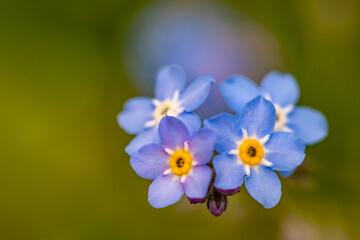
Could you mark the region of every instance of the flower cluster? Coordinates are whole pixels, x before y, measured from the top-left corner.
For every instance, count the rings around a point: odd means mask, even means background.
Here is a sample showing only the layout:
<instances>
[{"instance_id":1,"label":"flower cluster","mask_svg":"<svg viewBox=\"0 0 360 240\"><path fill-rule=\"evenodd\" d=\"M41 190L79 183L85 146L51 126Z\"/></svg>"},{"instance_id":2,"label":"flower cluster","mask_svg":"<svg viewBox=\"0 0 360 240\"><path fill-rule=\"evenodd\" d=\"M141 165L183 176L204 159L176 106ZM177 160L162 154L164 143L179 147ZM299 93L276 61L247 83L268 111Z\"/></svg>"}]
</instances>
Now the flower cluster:
<instances>
[{"instance_id":1,"label":"flower cluster","mask_svg":"<svg viewBox=\"0 0 360 240\"><path fill-rule=\"evenodd\" d=\"M185 88L186 78L182 69L174 64L160 68L157 76L155 90L155 98L140 97L131 99L126 102L123 110L118 116L119 125L128 133L137 135L124 150L130 155L130 164L137 174L144 178L154 180L149 188L148 201L154 208L161 208L176 203L185 194L191 203L202 203L206 201L209 211L215 216L221 215L227 207L227 196L237 193L244 182L248 193L266 208L271 208L278 204L281 196L281 184L276 171L283 177L290 176L303 161L305 157L305 145L311 145L322 140L327 136L328 130L326 118L318 111L308 107L295 107L299 96L299 88L295 79L291 75L272 72L265 76L260 87L243 76L234 76L220 84L220 92L227 105L235 114L221 113L204 121L203 129L199 116L192 112L204 103L209 94L211 86L215 81L211 76L201 76Z\"/></svg>"}]
</instances>

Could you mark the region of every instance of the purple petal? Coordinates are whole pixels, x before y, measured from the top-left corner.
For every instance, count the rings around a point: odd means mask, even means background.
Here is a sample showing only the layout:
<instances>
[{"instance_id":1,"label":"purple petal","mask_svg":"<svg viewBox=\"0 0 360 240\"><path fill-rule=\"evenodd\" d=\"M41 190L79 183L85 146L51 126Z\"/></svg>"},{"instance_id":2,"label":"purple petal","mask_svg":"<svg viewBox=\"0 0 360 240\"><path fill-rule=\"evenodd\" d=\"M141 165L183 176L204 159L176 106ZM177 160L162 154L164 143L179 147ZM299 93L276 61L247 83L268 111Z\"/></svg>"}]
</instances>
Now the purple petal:
<instances>
[{"instance_id":1,"label":"purple petal","mask_svg":"<svg viewBox=\"0 0 360 240\"><path fill-rule=\"evenodd\" d=\"M186 127L183 122L182 122L178 119L174 117L164 116L161 120L158 128L159 132L160 139L163 145L168 148L174 150L183 149L184 147L184 142L189 140L189 135L188 130Z\"/></svg>"},{"instance_id":2,"label":"purple petal","mask_svg":"<svg viewBox=\"0 0 360 240\"><path fill-rule=\"evenodd\" d=\"M149 187L148 198L149 203L155 208L162 208L178 202L184 194L184 190L183 186L180 181L180 177L175 176L172 174L165 175L161 174L163 175L158 176Z\"/></svg>"},{"instance_id":3,"label":"purple petal","mask_svg":"<svg viewBox=\"0 0 360 240\"><path fill-rule=\"evenodd\" d=\"M226 190L218 188L217 190L221 193L227 196L230 196L235 194L239 192L240 192L241 187L238 187L233 189L227 190Z\"/></svg>"},{"instance_id":4,"label":"purple petal","mask_svg":"<svg viewBox=\"0 0 360 240\"><path fill-rule=\"evenodd\" d=\"M161 174L170 167L168 162L170 158L169 154L165 152L163 146L159 144L150 144L143 147L138 151L134 153L130 159L130 163L133 168L138 175L144 178L150 179L154 179Z\"/></svg>"},{"instance_id":5,"label":"purple petal","mask_svg":"<svg viewBox=\"0 0 360 240\"><path fill-rule=\"evenodd\" d=\"M201 125L201 121L198 115L194 113L190 112L184 112L177 116L178 120L179 119L184 123L187 128L189 132L189 136L191 136L200 129Z\"/></svg>"},{"instance_id":6,"label":"purple petal","mask_svg":"<svg viewBox=\"0 0 360 240\"><path fill-rule=\"evenodd\" d=\"M213 155L214 147L216 141L216 137L214 133L209 129L201 129L190 139L189 144L189 152L190 152L192 156L194 161L195 161L199 164L203 165L209 162L209 161Z\"/></svg>"},{"instance_id":7,"label":"purple petal","mask_svg":"<svg viewBox=\"0 0 360 240\"><path fill-rule=\"evenodd\" d=\"M210 169L207 165L204 165L200 166L193 166L190 172L186 176L185 182L183 183L185 191L186 196L191 200L191 199L195 200L195 199L200 202L205 200L207 195L208 190L212 175L212 171Z\"/></svg>"}]
</instances>

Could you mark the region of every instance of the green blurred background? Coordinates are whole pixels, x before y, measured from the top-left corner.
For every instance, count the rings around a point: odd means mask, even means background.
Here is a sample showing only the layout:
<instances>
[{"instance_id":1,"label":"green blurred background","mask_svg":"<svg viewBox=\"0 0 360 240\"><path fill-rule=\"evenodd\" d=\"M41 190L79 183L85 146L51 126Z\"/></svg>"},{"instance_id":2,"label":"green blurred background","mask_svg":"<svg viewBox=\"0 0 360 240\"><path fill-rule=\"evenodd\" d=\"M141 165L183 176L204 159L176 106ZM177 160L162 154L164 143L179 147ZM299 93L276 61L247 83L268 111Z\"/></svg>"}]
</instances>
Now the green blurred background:
<instances>
[{"instance_id":1,"label":"green blurred background","mask_svg":"<svg viewBox=\"0 0 360 240\"><path fill-rule=\"evenodd\" d=\"M186 200L164 209L154 209L147 203L147 189L150 182L137 176L131 168L124 148L131 138L117 126L116 116L127 99L139 94L127 69L124 44L132 21L138 12L147 7L153 1L91 0L87 1L1 0L0 9L0 239L68 239L234 239L360 239L360 137L360 80L360 2L355 0L320 0L222 1L232 9L247 14L274 34L279 42L283 65L281 70L293 73L299 80L302 92L300 103L312 106L324 112L329 120L330 134L324 142L307 148L306 168L291 178L282 180L283 195L279 205L271 210L264 209L244 191L230 198L228 209L223 216L215 218L201 205L189 205Z\"/></svg>"}]
</instances>

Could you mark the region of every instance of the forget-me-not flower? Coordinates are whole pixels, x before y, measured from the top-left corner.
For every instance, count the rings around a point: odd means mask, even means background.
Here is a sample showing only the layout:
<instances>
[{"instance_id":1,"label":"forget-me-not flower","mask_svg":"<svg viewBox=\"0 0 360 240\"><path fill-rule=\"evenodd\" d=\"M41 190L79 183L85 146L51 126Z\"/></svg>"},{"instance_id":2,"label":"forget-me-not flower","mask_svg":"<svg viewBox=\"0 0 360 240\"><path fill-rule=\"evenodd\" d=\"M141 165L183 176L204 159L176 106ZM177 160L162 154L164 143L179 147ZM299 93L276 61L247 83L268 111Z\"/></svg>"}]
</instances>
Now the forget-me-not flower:
<instances>
[{"instance_id":1,"label":"forget-me-not flower","mask_svg":"<svg viewBox=\"0 0 360 240\"><path fill-rule=\"evenodd\" d=\"M203 202L206 198L209 186L212 176L212 171L207 165L213 154L216 137L214 133L208 129L199 129L192 137L184 123L175 117L166 116L161 119L158 129L161 144L149 144L144 146L132 155L130 162L132 167L139 176L149 179L154 180L149 188L148 196L148 200L151 205L156 208L162 208L177 202L185 194L191 202L195 203L199 202Z\"/></svg>"},{"instance_id":2,"label":"forget-me-not flower","mask_svg":"<svg viewBox=\"0 0 360 240\"><path fill-rule=\"evenodd\" d=\"M196 79L185 89L186 77L184 72L179 66L173 65L169 65L161 68L157 74L154 99L146 97L137 97L129 100L125 103L124 110L118 116L118 123L125 131L131 134L138 134L130 143L125 150L130 156L143 146L150 143L159 143L158 126L160 121L165 115L177 117L186 125L191 135L200 128L201 124L199 117L193 111L203 104L208 96L211 84L216 81L210 76L203 76Z\"/></svg>"},{"instance_id":3,"label":"forget-me-not flower","mask_svg":"<svg viewBox=\"0 0 360 240\"><path fill-rule=\"evenodd\" d=\"M209 119L205 120L205 128L209 128L216 134L217 138L215 146L215 150L221 154L217 156L213 159L213 165L216 173L214 185L219 191L225 194L232 194L238 192L245 178L245 185L249 194L266 208L274 207L279 201L281 196L281 184L278 177L274 171L289 171L297 167L303 162L305 155L305 145L294 133L286 132L274 132L276 120L276 111L274 105L269 101L259 96L247 103L242 109L241 114L235 117L227 113L223 113Z\"/></svg>"},{"instance_id":4,"label":"forget-me-not flower","mask_svg":"<svg viewBox=\"0 0 360 240\"><path fill-rule=\"evenodd\" d=\"M274 104L276 111L276 121L274 131L293 132L307 145L311 145L321 141L328 135L328 125L325 116L320 112L311 108L302 106L296 107L299 96L299 87L294 77L289 74L282 74L278 72L271 72L263 78L260 88L250 80L242 76L234 76L221 84L220 89L221 94L225 100L228 107L236 113L241 113L242 107L250 100L258 96L262 96L269 100Z\"/></svg>"}]
</instances>

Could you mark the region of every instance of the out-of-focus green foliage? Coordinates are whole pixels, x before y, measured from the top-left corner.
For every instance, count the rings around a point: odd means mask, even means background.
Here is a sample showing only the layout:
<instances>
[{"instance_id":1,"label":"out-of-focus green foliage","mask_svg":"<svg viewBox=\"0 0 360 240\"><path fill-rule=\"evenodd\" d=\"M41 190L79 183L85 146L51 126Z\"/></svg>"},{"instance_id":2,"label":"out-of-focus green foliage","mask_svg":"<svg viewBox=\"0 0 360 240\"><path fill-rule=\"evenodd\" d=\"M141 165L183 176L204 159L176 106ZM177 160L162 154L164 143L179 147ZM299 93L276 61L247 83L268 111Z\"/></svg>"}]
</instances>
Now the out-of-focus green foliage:
<instances>
[{"instance_id":1,"label":"out-of-focus green foliage","mask_svg":"<svg viewBox=\"0 0 360 240\"><path fill-rule=\"evenodd\" d=\"M227 212L219 218L212 217L203 206L189 205L186 200L165 209L154 210L147 202L147 188L150 182L137 176L129 165L129 158L124 152L124 148L131 138L117 126L116 116L125 100L138 94L126 72L123 54L123 44L133 15L152 1L123 1L107 0L77 1L16 0L0 2L0 239L67 239L219 239L224 237L238 239L293 239L297 236L305 236L309 239L359 239L360 205L360 96L360 46L360 4L357 0L253 1L225 1L233 10L247 14L272 31L279 41L284 61L285 70L297 76L302 92L300 103L322 110L329 119L330 134L324 142L307 148L306 170L283 182L283 196L278 206L270 210L264 209L244 191L230 198Z\"/></svg>"}]
</instances>

